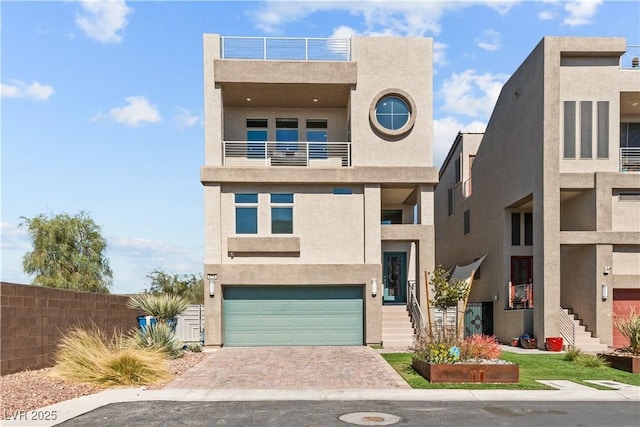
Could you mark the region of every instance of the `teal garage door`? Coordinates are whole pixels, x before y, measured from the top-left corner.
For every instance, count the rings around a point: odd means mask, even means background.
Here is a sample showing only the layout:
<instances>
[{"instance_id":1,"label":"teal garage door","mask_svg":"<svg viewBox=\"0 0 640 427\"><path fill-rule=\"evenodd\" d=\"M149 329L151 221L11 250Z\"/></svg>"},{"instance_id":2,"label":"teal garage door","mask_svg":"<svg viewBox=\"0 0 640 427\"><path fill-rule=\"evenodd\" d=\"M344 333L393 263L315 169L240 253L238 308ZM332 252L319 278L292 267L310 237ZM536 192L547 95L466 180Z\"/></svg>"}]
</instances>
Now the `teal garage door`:
<instances>
[{"instance_id":1,"label":"teal garage door","mask_svg":"<svg viewBox=\"0 0 640 427\"><path fill-rule=\"evenodd\" d=\"M223 318L223 343L227 346L313 345L363 345L363 310L362 287L317 287L313 286L277 287L243 287L224 287Z\"/></svg>"}]
</instances>

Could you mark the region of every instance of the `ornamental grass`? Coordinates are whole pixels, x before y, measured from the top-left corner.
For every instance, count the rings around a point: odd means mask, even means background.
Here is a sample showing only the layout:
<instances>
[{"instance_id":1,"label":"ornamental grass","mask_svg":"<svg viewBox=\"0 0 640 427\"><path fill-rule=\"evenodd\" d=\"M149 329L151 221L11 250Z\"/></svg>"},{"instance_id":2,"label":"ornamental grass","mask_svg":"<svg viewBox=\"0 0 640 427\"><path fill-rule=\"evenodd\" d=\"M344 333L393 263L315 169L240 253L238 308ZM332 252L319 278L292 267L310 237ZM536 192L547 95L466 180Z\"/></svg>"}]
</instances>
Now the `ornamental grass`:
<instances>
[{"instance_id":1,"label":"ornamental grass","mask_svg":"<svg viewBox=\"0 0 640 427\"><path fill-rule=\"evenodd\" d=\"M53 370L53 376L72 381L107 386L121 385L125 386L153 384L168 379L168 373L164 353L155 348L138 348L134 346L129 338L116 333L109 337L101 330L94 326L88 329L78 328L72 329L62 338L56 358L56 363Z\"/></svg>"},{"instance_id":2,"label":"ornamental grass","mask_svg":"<svg viewBox=\"0 0 640 427\"><path fill-rule=\"evenodd\" d=\"M176 317L185 311L189 305L189 301L181 296L169 294L156 294L144 293L131 296L128 304L130 308L142 311L150 316L156 317L159 322L165 322Z\"/></svg>"},{"instance_id":3,"label":"ornamental grass","mask_svg":"<svg viewBox=\"0 0 640 427\"><path fill-rule=\"evenodd\" d=\"M174 359L182 357L183 353L184 343L178 339L171 327L166 322L158 322L143 328L134 330L131 335L136 347L143 349L154 349L159 351L168 357Z\"/></svg>"}]
</instances>

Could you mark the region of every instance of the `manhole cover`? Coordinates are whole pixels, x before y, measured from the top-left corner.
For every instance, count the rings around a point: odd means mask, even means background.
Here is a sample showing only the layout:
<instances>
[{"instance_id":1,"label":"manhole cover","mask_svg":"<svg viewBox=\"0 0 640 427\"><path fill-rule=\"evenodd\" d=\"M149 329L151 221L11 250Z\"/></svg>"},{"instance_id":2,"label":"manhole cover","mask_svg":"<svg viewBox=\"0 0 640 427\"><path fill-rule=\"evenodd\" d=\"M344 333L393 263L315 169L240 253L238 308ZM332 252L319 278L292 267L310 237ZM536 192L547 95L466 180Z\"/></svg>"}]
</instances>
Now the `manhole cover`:
<instances>
[{"instance_id":1,"label":"manhole cover","mask_svg":"<svg viewBox=\"0 0 640 427\"><path fill-rule=\"evenodd\" d=\"M382 426L395 424L401 420L400 417L392 414L373 412L358 412L356 413L351 413L340 416L339 419L344 422L356 425L367 426Z\"/></svg>"}]
</instances>

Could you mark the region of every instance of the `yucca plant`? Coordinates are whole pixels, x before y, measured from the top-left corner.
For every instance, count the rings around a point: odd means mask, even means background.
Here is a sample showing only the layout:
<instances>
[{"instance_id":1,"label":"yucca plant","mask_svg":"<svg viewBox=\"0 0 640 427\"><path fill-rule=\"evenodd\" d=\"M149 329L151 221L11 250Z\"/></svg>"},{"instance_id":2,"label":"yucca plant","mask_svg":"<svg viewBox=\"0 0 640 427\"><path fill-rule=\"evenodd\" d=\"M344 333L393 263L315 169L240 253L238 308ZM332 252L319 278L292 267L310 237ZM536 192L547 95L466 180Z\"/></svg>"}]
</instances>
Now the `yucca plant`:
<instances>
[{"instance_id":1,"label":"yucca plant","mask_svg":"<svg viewBox=\"0 0 640 427\"><path fill-rule=\"evenodd\" d=\"M157 294L143 293L131 297L128 304L130 308L136 309L142 311L148 315L157 318L159 322L165 322L176 317L185 311L189 304L188 300L180 296L168 294Z\"/></svg>"},{"instance_id":2,"label":"yucca plant","mask_svg":"<svg viewBox=\"0 0 640 427\"><path fill-rule=\"evenodd\" d=\"M628 316L622 317L613 317L613 322L614 326L629 342L628 351L635 355L640 355L640 314L636 313L633 307L629 311Z\"/></svg>"},{"instance_id":3,"label":"yucca plant","mask_svg":"<svg viewBox=\"0 0 640 427\"><path fill-rule=\"evenodd\" d=\"M187 345L187 350L189 350L191 352L197 353L202 352L202 345L199 343L192 342Z\"/></svg>"},{"instance_id":4,"label":"yucca plant","mask_svg":"<svg viewBox=\"0 0 640 427\"><path fill-rule=\"evenodd\" d=\"M178 339L176 335L167 323L159 322L142 329L134 330L132 334L133 340L138 348L153 349L160 351L168 357L173 359L181 357L183 352L184 343Z\"/></svg>"},{"instance_id":5,"label":"yucca plant","mask_svg":"<svg viewBox=\"0 0 640 427\"><path fill-rule=\"evenodd\" d=\"M76 328L71 330L62 338L56 357L56 363L53 370L53 376L76 382L82 382L108 386L113 385L142 385L151 384L168 379L168 375L164 353L156 349L140 349L131 345L130 341L116 332L110 337L94 325L91 329Z\"/></svg>"}]
</instances>

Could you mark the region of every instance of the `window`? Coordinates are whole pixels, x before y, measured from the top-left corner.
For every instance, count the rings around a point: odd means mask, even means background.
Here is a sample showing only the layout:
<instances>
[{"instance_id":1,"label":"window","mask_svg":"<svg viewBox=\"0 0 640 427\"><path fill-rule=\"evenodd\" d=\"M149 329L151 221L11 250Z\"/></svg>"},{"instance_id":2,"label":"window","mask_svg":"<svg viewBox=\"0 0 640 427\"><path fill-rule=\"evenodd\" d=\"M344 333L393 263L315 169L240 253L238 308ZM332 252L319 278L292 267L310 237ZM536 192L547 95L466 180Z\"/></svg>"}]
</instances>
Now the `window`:
<instances>
[{"instance_id":1,"label":"window","mask_svg":"<svg viewBox=\"0 0 640 427\"><path fill-rule=\"evenodd\" d=\"M453 182L457 183L461 181L461 172L460 159L459 157L455 159L454 164L455 181Z\"/></svg>"},{"instance_id":2,"label":"window","mask_svg":"<svg viewBox=\"0 0 640 427\"><path fill-rule=\"evenodd\" d=\"M533 244L533 226L532 213L525 213L524 216L524 242L525 246L532 246Z\"/></svg>"},{"instance_id":3,"label":"window","mask_svg":"<svg viewBox=\"0 0 640 427\"><path fill-rule=\"evenodd\" d=\"M385 96L378 101L375 108L376 118L380 125L389 130L397 130L402 128L408 123L410 112L408 104L404 100L397 96L389 95L390 96Z\"/></svg>"},{"instance_id":4,"label":"window","mask_svg":"<svg viewBox=\"0 0 640 427\"><path fill-rule=\"evenodd\" d=\"M470 233L470 210L465 210L464 213L464 234L466 234Z\"/></svg>"},{"instance_id":5,"label":"window","mask_svg":"<svg viewBox=\"0 0 640 427\"><path fill-rule=\"evenodd\" d=\"M267 119L246 119L247 137L247 158L265 158L265 142L268 141L268 124Z\"/></svg>"},{"instance_id":6,"label":"window","mask_svg":"<svg viewBox=\"0 0 640 427\"><path fill-rule=\"evenodd\" d=\"M620 141L620 148L640 148L640 123L620 123L620 132L621 136Z\"/></svg>"},{"instance_id":7,"label":"window","mask_svg":"<svg viewBox=\"0 0 640 427\"><path fill-rule=\"evenodd\" d=\"M327 159L327 146L326 142L328 141L327 123L327 119L307 119L306 123L307 133L307 142L309 142L309 157L313 159Z\"/></svg>"},{"instance_id":8,"label":"window","mask_svg":"<svg viewBox=\"0 0 640 427\"><path fill-rule=\"evenodd\" d=\"M298 132L298 118L276 118L276 141L280 143L277 144L277 150L284 151L297 151L297 142L299 141ZM294 142L292 143L285 143L287 142Z\"/></svg>"},{"instance_id":9,"label":"window","mask_svg":"<svg viewBox=\"0 0 640 427\"><path fill-rule=\"evenodd\" d=\"M592 101L580 101L580 132L581 144L580 155L582 159L592 159Z\"/></svg>"},{"instance_id":10,"label":"window","mask_svg":"<svg viewBox=\"0 0 640 427\"><path fill-rule=\"evenodd\" d=\"M565 101L564 104L564 151L563 156L567 159L572 159L576 157L576 101Z\"/></svg>"},{"instance_id":11,"label":"window","mask_svg":"<svg viewBox=\"0 0 640 427\"><path fill-rule=\"evenodd\" d=\"M453 188L449 188L447 191L447 198L448 206L447 204L448 210L448 216L452 216L453 214Z\"/></svg>"},{"instance_id":12,"label":"window","mask_svg":"<svg viewBox=\"0 0 640 427\"><path fill-rule=\"evenodd\" d=\"M621 201L640 201L640 192L618 192L618 200Z\"/></svg>"},{"instance_id":13,"label":"window","mask_svg":"<svg viewBox=\"0 0 640 427\"><path fill-rule=\"evenodd\" d=\"M383 209L381 213L381 224L402 224L402 210Z\"/></svg>"},{"instance_id":14,"label":"window","mask_svg":"<svg viewBox=\"0 0 640 427\"><path fill-rule=\"evenodd\" d=\"M342 187L335 187L337 188L333 188L333 194L336 195L351 195L353 192L352 188Z\"/></svg>"},{"instance_id":15,"label":"window","mask_svg":"<svg viewBox=\"0 0 640 427\"><path fill-rule=\"evenodd\" d=\"M257 215L258 197L257 193L235 193L236 217L236 234L257 234Z\"/></svg>"},{"instance_id":16,"label":"window","mask_svg":"<svg viewBox=\"0 0 640 427\"><path fill-rule=\"evenodd\" d=\"M609 158L609 103L606 101L597 102L598 125L597 144L597 157L603 159Z\"/></svg>"},{"instance_id":17,"label":"window","mask_svg":"<svg viewBox=\"0 0 640 427\"><path fill-rule=\"evenodd\" d=\"M520 221L520 212L513 212L511 215L511 246L519 246L521 243L520 237L521 232Z\"/></svg>"},{"instance_id":18,"label":"window","mask_svg":"<svg viewBox=\"0 0 640 427\"><path fill-rule=\"evenodd\" d=\"M293 234L293 193L273 193L271 196L271 234Z\"/></svg>"}]
</instances>

